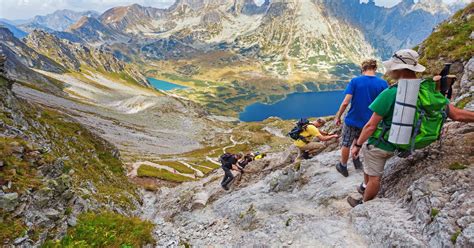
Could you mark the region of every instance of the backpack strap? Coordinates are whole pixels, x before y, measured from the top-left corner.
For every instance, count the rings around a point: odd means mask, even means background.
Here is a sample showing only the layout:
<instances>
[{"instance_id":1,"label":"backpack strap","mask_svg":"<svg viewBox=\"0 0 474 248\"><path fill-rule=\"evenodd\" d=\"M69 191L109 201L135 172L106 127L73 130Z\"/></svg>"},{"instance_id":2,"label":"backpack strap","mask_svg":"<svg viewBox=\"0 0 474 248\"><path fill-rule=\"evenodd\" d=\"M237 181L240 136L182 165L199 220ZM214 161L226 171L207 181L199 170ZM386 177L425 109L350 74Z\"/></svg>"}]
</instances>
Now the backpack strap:
<instances>
[{"instance_id":1,"label":"backpack strap","mask_svg":"<svg viewBox=\"0 0 474 248\"><path fill-rule=\"evenodd\" d=\"M443 135L442 130L446 122L449 115L450 108L448 103L444 111L442 111L442 113L443 119L440 128L440 134L438 138L440 149L442 148L442 143Z\"/></svg>"},{"instance_id":2,"label":"backpack strap","mask_svg":"<svg viewBox=\"0 0 474 248\"><path fill-rule=\"evenodd\" d=\"M300 136L299 134L300 138L299 139L303 141L303 142L307 144L307 143L311 143L305 138L307 137L302 136L300 132ZM302 131L305 131L306 129L309 125L311 125L315 126L311 123L309 123L307 124L302 127Z\"/></svg>"},{"instance_id":3,"label":"backpack strap","mask_svg":"<svg viewBox=\"0 0 474 248\"><path fill-rule=\"evenodd\" d=\"M425 110L422 108L420 108L419 113L419 117L415 125L413 132L412 131L411 144L410 153L412 153L415 149L416 137L419 133L421 128L422 121L426 114Z\"/></svg>"}]
</instances>

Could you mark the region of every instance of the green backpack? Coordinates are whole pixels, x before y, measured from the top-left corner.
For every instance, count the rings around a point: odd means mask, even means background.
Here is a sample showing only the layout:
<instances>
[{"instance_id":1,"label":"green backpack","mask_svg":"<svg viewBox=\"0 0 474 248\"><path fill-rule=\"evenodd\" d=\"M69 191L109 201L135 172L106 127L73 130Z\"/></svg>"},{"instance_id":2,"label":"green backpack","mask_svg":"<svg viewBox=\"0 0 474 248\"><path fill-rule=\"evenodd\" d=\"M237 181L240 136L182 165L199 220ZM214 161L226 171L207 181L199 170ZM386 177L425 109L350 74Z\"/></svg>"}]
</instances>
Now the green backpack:
<instances>
[{"instance_id":1,"label":"green backpack","mask_svg":"<svg viewBox=\"0 0 474 248\"><path fill-rule=\"evenodd\" d=\"M410 144L404 145L395 144L388 142L388 139L390 131L390 125L387 125L383 120L374 133L374 137L378 138L378 142L383 142L394 147L398 156L403 157L409 156L414 150L423 148L440 139L442 128L447 118L449 100L446 99L436 88L436 83L431 79L426 79L421 83L418 96L417 107L413 125L413 129ZM391 87L398 87L395 85Z\"/></svg>"}]
</instances>

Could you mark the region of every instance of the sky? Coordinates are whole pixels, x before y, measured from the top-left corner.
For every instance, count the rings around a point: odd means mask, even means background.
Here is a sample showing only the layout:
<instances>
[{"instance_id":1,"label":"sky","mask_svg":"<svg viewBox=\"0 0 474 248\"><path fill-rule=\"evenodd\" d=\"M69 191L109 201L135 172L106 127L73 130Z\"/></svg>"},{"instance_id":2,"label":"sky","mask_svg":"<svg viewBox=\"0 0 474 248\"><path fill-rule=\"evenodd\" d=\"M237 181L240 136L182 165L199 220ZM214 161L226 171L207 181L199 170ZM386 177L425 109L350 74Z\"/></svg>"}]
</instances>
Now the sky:
<instances>
[{"instance_id":1,"label":"sky","mask_svg":"<svg viewBox=\"0 0 474 248\"><path fill-rule=\"evenodd\" d=\"M0 18L4 18L12 20L19 19L27 19L37 15L43 15L48 14L60 9L69 9L78 11L89 10L95 10L99 12L102 12L112 7L118 6L129 5L133 3L137 3L144 6L150 6L164 8L169 6L174 3L174 0L0 0ZM375 0L377 5L391 7L402 0ZM457 0L442 0L446 2L453 2ZM265 1L263 0L255 0L260 3Z\"/></svg>"}]
</instances>

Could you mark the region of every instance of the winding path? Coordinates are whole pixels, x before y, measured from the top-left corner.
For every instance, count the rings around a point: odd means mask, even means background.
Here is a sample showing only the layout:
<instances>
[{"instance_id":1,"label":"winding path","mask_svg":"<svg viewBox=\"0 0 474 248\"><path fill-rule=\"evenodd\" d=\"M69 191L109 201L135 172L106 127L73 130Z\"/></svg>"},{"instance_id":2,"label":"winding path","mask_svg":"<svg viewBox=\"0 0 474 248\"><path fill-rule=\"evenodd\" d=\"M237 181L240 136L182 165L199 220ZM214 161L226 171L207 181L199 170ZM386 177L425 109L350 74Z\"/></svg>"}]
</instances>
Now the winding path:
<instances>
[{"instance_id":1,"label":"winding path","mask_svg":"<svg viewBox=\"0 0 474 248\"><path fill-rule=\"evenodd\" d=\"M132 169L127 175L127 176L132 177L137 177L137 172L138 168L142 165L146 165L154 167L158 169L163 169L174 174L179 175L190 178L195 179L196 177L195 175L191 174L182 173L173 168L166 166L165 166L148 161L139 161L132 164Z\"/></svg>"},{"instance_id":2,"label":"winding path","mask_svg":"<svg viewBox=\"0 0 474 248\"><path fill-rule=\"evenodd\" d=\"M203 177L204 175L205 174L201 171L195 168L191 165L186 162L182 161L179 161L179 162L187 167L192 170L195 171L195 175L198 177Z\"/></svg>"},{"instance_id":3,"label":"winding path","mask_svg":"<svg viewBox=\"0 0 474 248\"><path fill-rule=\"evenodd\" d=\"M236 145L243 144L247 143L249 141L239 142L235 141L233 137L233 135L231 135L230 138L230 140L232 144L223 148L222 149L223 153L227 153L226 152L227 149L235 147Z\"/></svg>"}]
</instances>

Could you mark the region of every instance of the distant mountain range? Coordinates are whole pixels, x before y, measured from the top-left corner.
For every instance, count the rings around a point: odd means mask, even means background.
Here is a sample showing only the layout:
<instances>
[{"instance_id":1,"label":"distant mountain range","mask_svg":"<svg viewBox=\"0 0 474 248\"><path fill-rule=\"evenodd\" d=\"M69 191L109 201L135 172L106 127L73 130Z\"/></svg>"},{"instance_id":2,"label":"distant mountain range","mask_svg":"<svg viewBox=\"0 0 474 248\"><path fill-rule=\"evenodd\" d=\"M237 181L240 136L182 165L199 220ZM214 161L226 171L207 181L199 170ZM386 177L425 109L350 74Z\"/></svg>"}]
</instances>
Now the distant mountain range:
<instances>
[{"instance_id":1,"label":"distant mountain range","mask_svg":"<svg viewBox=\"0 0 474 248\"><path fill-rule=\"evenodd\" d=\"M386 58L395 50L406 47L414 47L429 35L436 25L450 16L457 9L463 6L463 0L453 5L446 5L440 0L404 0L391 8L376 6L373 0L363 3L358 0L266 0L262 5L258 5L252 0L178 0L167 9L161 9L141 6L137 4L112 8L101 14L92 11L78 12L67 10L59 10L49 15L35 17L12 26L15 22L4 23L17 37L23 37L34 29L38 29L51 33L59 38L86 45L115 47L119 44L126 44L138 60L156 60L192 58L211 51L226 51L234 53L242 57L260 61L266 72L283 78L296 72L311 72L317 75L343 78L358 71L356 64L364 58L376 56ZM122 59L132 57L121 50L115 50L114 54L120 54Z\"/></svg>"}]
</instances>

